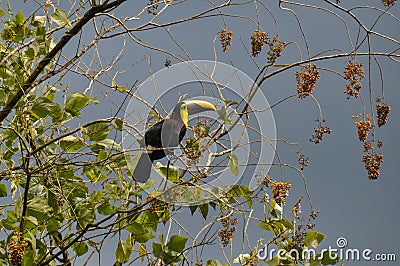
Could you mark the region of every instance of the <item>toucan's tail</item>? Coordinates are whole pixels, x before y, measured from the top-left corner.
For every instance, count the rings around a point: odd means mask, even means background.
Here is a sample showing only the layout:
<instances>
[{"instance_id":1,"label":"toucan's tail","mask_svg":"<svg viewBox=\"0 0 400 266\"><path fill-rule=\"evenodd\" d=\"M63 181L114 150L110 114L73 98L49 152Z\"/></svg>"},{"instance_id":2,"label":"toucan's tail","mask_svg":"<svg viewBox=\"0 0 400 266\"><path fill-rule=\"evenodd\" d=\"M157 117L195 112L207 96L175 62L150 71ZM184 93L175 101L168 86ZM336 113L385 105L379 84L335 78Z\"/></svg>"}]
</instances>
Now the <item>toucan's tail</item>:
<instances>
[{"instance_id":1,"label":"toucan's tail","mask_svg":"<svg viewBox=\"0 0 400 266\"><path fill-rule=\"evenodd\" d=\"M151 171L152 166L152 162L147 153L146 152L142 152L139 156L140 156L138 160L135 168L132 174L133 178L138 182L144 183L149 179Z\"/></svg>"}]
</instances>

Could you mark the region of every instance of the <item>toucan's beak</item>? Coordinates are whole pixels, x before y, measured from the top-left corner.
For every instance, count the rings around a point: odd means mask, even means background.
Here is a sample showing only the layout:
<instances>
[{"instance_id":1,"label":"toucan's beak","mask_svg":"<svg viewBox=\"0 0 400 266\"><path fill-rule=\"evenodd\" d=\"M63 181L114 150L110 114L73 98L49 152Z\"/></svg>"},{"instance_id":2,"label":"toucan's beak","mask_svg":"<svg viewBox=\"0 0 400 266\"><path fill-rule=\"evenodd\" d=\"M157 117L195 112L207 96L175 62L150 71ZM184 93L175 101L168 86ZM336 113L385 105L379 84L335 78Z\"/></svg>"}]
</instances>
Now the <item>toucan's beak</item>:
<instances>
[{"instance_id":1,"label":"toucan's beak","mask_svg":"<svg viewBox=\"0 0 400 266\"><path fill-rule=\"evenodd\" d=\"M189 116L190 115L191 115L206 111L211 110L216 111L216 107L212 104L206 101L198 100L188 100L183 102L186 104Z\"/></svg>"}]
</instances>

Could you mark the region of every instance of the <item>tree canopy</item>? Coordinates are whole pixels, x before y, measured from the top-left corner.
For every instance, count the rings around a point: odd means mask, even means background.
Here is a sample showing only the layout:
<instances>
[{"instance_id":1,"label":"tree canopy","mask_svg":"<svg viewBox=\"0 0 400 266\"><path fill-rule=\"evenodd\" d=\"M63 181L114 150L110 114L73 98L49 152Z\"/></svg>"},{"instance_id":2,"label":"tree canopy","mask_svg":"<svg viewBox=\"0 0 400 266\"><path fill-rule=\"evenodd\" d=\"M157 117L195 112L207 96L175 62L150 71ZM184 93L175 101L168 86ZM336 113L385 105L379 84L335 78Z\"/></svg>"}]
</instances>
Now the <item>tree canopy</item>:
<instances>
[{"instance_id":1,"label":"tree canopy","mask_svg":"<svg viewBox=\"0 0 400 266\"><path fill-rule=\"evenodd\" d=\"M394 100L385 98L386 81L386 65L399 68L400 44L398 27L400 15L397 0L373 1L367 5L362 1L262 1L196 1L182 0L145 1L109 0L54 1L0 1L1 40L0 77L0 265L91 265L105 261L121 265L229 265L234 262L244 265L332 265L340 263L340 257L328 251L307 258L293 255L293 250L300 254L319 247L326 235L315 228L319 211L314 207L304 168L312 167L300 140L282 139L277 135L273 111L294 99L316 113L307 142L318 145L334 131L326 120L324 106L318 99L324 97L323 84L340 84L339 92L352 108L354 139L360 142L357 162L365 167L365 179L380 179L383 163L383 140L379 138L379 130L387 125ZM154 163L151 179L143 185L132 178L145 130L169 115L175 105L185 99L206 99L217 106L217 111L191 117L186 137L172 155ZM333 23L329 36L315 36L316 29ZM273 247L284 251L271 257L259 255ZM284 77L277 90L271 92L276 77ZM288 175L296 176L296 181L289 179Z\"/></svg>"}]
</instances>

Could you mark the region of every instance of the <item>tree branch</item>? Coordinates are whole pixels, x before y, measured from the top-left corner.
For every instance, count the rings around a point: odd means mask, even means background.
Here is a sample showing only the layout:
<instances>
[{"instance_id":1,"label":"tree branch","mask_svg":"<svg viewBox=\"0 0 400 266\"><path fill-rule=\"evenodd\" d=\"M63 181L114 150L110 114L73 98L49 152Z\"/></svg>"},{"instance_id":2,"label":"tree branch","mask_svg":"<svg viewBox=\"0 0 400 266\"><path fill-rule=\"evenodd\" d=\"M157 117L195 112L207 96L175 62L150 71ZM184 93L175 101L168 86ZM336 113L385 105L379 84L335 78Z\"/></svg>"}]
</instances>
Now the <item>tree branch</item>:
<instances>
[{"instance_id":1,"label":"tree branch","mask_svg":"<svg viewBox=\"0 0 400 266\"><path fill-rule=\"evenodd\" d=\"M62 48L76 35L80 32L84 25L85 25L94 17L99 13L104 12L108 10L117 7L127 0L117 0L109 4L108 1L101 5L91 7L77 23L70 30L66 31L64 35L56 45L38 64L30 76L26 80L16 93L7 103L0 112L0 125L1 125L21 98L28 93L34 86L35 81L43 70L51 61Z\"/></svg>"}]
</instances>

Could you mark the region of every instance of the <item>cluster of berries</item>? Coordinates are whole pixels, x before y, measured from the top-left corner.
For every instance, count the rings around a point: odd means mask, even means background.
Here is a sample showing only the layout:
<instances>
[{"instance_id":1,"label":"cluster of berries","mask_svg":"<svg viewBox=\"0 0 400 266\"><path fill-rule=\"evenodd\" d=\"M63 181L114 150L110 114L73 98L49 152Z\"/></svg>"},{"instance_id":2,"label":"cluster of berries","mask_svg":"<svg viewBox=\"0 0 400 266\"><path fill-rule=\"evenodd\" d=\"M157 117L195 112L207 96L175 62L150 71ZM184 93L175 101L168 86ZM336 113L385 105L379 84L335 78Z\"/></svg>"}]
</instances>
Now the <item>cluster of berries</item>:
<instances>
[{"instance_id":1,"label":"cluster of berries","mask_svg":"<svg viewBox=\"0 0 400 266\"><path fill-rule=\"evenodd\" d=\"M379 127L380 127L386 124L388 120L388 116L391 110L391 107L385 104L380 103L382 104L376 104L377 116L377 123Z\"/></svg>"},{"instance_id":2,"label":"cluster of berries","mask_svg":"<svg viewBox=\"0 0 400 266\"><path fill-rule=\"evenodd\" d=\"M353 61L354 62L350 61L349 62L345 69L344 74L345 74L344 79L349 81L349 84L346 84L346 91L344 91L348 96L348 98L352 97L358 98L360 89L362 88L362 85L360 81L364 77L364 73L363 64L361 63L356 63L353 59Z\"/></svg>"},{"instance_id":3,"label":"cluster of berries","mask_svg":"<svg viewBox=\"0 0 400 266\"><path fill-rule=\"evenodd\" d=\"M218 232L218 234L224 247L227 246L234 237L234 233L235 233L237 229L235 225L238 223L238 219L236 217L234 218L229 217L231 216L227 216L223 213L221 213L221 217L224 217L220 220L224 229L220 229Z\"/></svg>"},{"instance_id":4,"label":"cluster of berries","mask_svg":"<svg viewBox=\"0 0 400 266\"><path fill-rule=\"evenodd\" d=\"M397 0L381 0L381 2L382 2L384 6L390 7L394 5Z\"/></svg>"},{"instance_id":5,"label":"cluster of berries","mask_svg":"<svg viewBox=\"0 0 400 266\"><path fill-rule=\"evenodd\" d=\"M355 125L357 128L358 139L361 141L365 141L367 139L369 132L371 128L370 115L369 114L365 115L366 119L364 120L359 121L355 122ZM353 116L353 118L358 118L358 116Z\"/></svg>"},{"instance_id":6,"label":"cluster of berries","mask_svg":"<svg viewBox=\"0 0 400 266\"><path fill-rule=\"evenodd\" d=\"M252 56L256 56L259 55L265 43L267 43L268 37L267 33L259 30L255 30L251 36L250 39L251 37Z\"/></svg>"},{"instance_id":7,"label":"cluster of berries","mask_svg":"<svg viewBox=\"0 0 400 266\"><path fill-rule=\"evenodd\" d=\"M223 52L229 50L229 46L232 46L232 40L233 32L228 30L229 29L223 28L220 32L220 40Z\"/></svg>"},{"instance_id":8,"label":"cluster of berries","mask_svg":"<svg viewBox=\"0 0 400 266\"><path fill-rule=\"evenodd\" d=\"M321 120L317 118L316 121L318 122L318 126L315 128L314 129L314 134L311 136L310 141L316 144L320 143L320 141L322 141L324 133L325 134L331 134L332 130L328 127L322 124L326 122L325 120Z\"/></svg>"},{"instance_id":9,"label":"cluster of berries","mask_svg":"<svg viewBox=\"0 0 400 266\"><path fill-rule=\"evenodd\" d=\"M14 233L10 240L9 245L9 259L11 263L11 265L22 265L22 261L24 257L24 252L28 244L22 237L22 234L19 232L14 232Z\"/></svg>"},{"instance_id":10,"label":"cluster of berries","mask_svg":"<svg viewBox=\"0 0 400 266\"><path fill-rule=\"evenodd\" d=\"M271 184L273 196L276 203L281 204L282 204L286 203L286 200L289 195L289 191L291 187L291 183L273 181Z\"/></svg>"},{"instance_id":11,"label":"cluster of berries","mask_svg":"<svg viewBox=\"0 0 400 266\"><path fill-rule=\"evenodd\" d=\"M373 151L369 153L365 153L363 156L362 162L365 164L365 168L368 174L369 179L373 180L378 178L380 175L380 171L381 165L383 162L383 156L382 154L378 152Z\"/></svg>"},{"instance_id":12,"label":"cluster of berries","mask_svg":"<svg viewBox=\"0 0 400 266\"><path fill-rule=\"evenodd\" d=\"M315 64L309 64L307 65L302 67L301 71L297 71L295 72L297 84L296 90L299 98L303 99L310 95L313 91L315 87L315 85L320 76L318 69L317 69Z\"/></svg>"}]
</instances>

